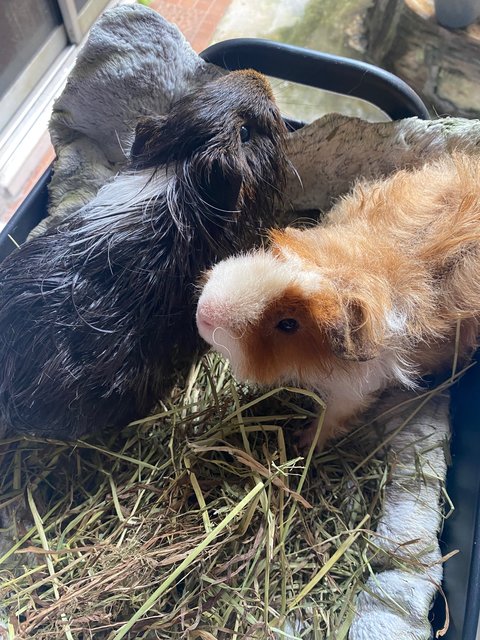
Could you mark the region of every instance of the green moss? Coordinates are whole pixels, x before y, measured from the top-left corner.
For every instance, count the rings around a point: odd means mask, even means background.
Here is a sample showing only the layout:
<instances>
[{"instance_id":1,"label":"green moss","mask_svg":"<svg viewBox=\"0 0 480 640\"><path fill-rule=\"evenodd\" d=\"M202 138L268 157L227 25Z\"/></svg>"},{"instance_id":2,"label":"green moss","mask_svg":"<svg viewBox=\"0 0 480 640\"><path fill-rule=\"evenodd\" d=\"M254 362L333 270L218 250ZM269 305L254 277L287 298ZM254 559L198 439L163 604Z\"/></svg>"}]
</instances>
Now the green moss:
<instances>
[{"instance_id":1,"label":"green moss","mask_svg":"<svg viewBox=\"0 0 480 640\"><path fill-rule=\"evenodd\" d=\"M281 28L273 35L274 39L291 44L329 52L340 55L356 55L347 44L346 30L353 20L355 16L369 4L371 0L343 0L339 2L335 0L310 0L306 6L302 17L290 26Z\"/></svg>"}]
</instances>

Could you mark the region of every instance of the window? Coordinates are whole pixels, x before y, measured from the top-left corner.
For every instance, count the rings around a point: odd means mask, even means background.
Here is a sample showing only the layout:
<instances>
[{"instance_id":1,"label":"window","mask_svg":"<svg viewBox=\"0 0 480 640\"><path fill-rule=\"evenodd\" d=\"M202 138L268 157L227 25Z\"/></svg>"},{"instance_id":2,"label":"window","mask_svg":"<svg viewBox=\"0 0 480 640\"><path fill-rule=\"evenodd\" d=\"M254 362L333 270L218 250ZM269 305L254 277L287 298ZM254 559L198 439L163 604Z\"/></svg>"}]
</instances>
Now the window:
<instances>
[{"instance_id":1,"label":"window","mask_svg":"<svg viewBox=\"0 0 480 640\"><path fill-rule=\"evenodd\" d=\"M78 46L86 36L90 27L102 11L109 5L118 4L119 0L0 0L0 223L21 201L27 184L37 170L43 158L47 158L47 164L53 157L47 129L53 101L61 91L78 52Z\"/></svg>"},{"instance_id":2,"label":"window","mask_svg":"<svg viewBox=\"0 0 480 640\"><path fill-rule=\"evenodd\" d=\"M109 0L2 0L0 11L3 15L0 21L0 129L3 129L44 75L60 58L70 45L78 44L102 9L106 6Z\"/></svg>"}]
</instances>

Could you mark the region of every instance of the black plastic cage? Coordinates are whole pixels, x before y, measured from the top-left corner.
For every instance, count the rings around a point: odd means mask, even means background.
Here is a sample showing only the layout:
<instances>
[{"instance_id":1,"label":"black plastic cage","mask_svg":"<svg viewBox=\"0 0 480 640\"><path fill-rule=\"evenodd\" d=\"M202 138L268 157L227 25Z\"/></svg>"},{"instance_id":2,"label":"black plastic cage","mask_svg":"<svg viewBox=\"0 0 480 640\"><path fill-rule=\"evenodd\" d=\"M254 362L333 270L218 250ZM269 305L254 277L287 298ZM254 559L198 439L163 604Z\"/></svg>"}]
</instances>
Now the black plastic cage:
<instances>
[{"instance_id":1,"label":"black plastic cage","mask_svg":"<svg viewBox=\"0 0 480 640\"><path fill-rule=\"evenodd\" d=\"M455 507L454 512L445 522L441 536L442 552L446 554L458 549L460 553L449 559L444 568L443 589L448 601L450 620L450 627L444 638L448 640L476 640L479 629L480 597L480 368L475 364L452 389L452 440L451 449L452 461L447 478L447 489ZM208 48L200 55L207 61L229 69L253 68L270 76L366 100L382 110L393 120L416 116L423 119L429 119L428 110L415 92L404 82L392 74L367 63L265 40L244 38L225 41ZM32 228L47 216L47 187L52 171L48 169L4 228L0 235L0 261L15 248L14 242L23 243ZM438 596L431 614L433 635L442 628L445 620L445 607L443 598ZM300 122L287 120L289 127L294 130L304 125Z\"/></svg>"}]
</instances>

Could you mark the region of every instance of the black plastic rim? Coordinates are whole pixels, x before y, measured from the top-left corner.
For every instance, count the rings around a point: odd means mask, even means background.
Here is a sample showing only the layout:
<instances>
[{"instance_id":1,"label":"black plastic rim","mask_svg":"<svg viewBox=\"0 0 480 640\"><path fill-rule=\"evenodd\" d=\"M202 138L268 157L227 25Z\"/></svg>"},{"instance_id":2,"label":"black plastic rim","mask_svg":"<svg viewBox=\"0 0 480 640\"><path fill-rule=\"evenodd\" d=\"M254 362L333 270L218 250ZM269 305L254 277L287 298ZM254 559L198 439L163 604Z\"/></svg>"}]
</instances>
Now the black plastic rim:
<instances>
[{"instance_id":1,"label":"black plastic rim","mask_svg":"<svg viewBox=\"0 0 480 640\"><path fill-rule=\"evenodd\" d=\"M239 38L224 41L210 46L200 54L204 60L230 70L252 68L271 76L362 99L373 104L382 110L393 120L414 117L429 119L429 114L425 105L412 88L394 74L364 62L285 44L262 39Z\"/></svg>"}]
</instances>

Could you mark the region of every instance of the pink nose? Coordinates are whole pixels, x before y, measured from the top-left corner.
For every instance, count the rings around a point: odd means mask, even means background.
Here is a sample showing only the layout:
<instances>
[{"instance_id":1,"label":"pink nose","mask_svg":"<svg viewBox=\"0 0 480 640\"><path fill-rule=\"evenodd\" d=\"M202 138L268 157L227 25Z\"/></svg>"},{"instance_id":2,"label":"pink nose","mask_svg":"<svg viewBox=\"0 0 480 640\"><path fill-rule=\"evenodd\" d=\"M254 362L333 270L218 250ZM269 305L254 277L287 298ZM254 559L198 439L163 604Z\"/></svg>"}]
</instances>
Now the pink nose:
<instances>
[{"instance_id":1,"label":"pink nose","mask_svg":"<svg viewBox=\"0 0 480 640\"><path fill-rule=\"evenodd\" d=\"M206 334L210 334L218 324L218 319L216 316L215 306L208 302L200 301L197 308L197 312L196 316L197 326L202 337L206 338Z\"/></svg>"}]
</instances>

